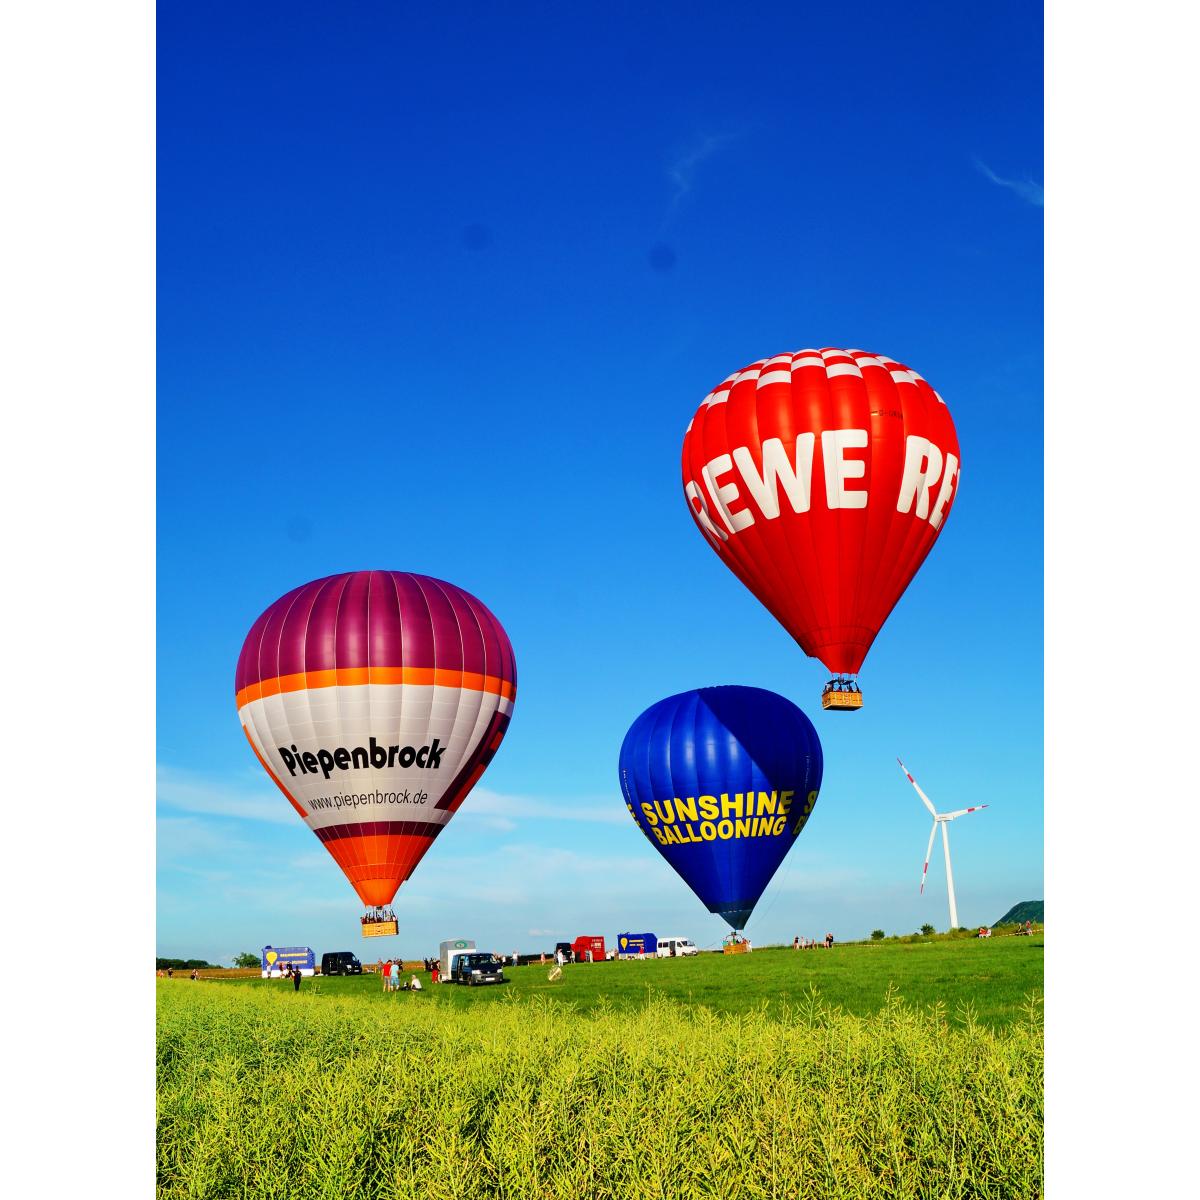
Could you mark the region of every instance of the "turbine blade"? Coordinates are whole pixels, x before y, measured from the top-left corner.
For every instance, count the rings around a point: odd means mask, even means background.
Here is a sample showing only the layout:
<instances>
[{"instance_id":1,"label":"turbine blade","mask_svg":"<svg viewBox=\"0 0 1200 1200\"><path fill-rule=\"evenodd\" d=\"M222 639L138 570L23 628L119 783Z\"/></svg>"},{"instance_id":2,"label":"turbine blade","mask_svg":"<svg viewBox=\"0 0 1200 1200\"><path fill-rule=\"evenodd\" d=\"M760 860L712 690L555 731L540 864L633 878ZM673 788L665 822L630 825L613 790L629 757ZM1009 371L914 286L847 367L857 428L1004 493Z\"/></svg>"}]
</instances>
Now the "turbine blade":
<instances>
[{"instance_id":1,"label":"turbine blade","mask_svg":"<svg viewBox=\"0 0 1200 1200\"><path fill-rule=\"evenodd\" d=\"M923 894L925 884L934 841L936 837L938 823L935 819L931 832L931 835L927 849L921 880L919 894Z\"/></svg>"},{"instance_id":2,"label":"turbine blade","mask_svg":"<svg viewBox=\"0 0 1200 1200\"><path fill-rule=\"evenodd\" d=\"M985 803L984 805L973 806L968 808L949 813L942 815L946 819L951 819L990 807Z\"/></svg>"},{"instance_id":3,"label":"turbine blade","mask_svg":"<svg viewBox=\"0 0 1200 1200\"><path fill-rule=\"evenodd\" d=\"M926 807L932 815L937 816L936 810L929 799L922 790L899 758L896 759L902 771L908 780L912 785Z\"/></svg>"}]
</instances>

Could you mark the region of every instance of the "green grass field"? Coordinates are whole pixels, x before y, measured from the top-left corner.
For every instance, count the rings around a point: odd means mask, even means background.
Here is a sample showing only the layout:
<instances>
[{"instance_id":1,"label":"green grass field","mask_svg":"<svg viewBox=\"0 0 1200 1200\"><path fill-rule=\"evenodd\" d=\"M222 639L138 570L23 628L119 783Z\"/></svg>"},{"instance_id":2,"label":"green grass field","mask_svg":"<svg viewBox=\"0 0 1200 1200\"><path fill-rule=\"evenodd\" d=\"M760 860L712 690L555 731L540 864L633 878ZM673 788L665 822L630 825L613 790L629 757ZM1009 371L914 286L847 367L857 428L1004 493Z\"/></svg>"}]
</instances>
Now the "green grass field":
<instances>
[{"instance_id":1,"label":"green grass field","mask_svg":"<svg viewBox=\"0 0 1200 1200\"><path fill-rule=\"evenodd\" d=\"M648 998L666 998L687 1005L702 1005L721 1013L742 1013L763 1008L776 1017L815 986L825 1002L862 1017L881 1008L890 988L913 1005L944 1004L951 1024L961 1023L969 1004L980 1022L1000 1027L1018 1018L1029 994L1041 995L1043 938L1038 936L912 943L863 943L809 951L767 949L740 956L702 955L692 958L567 965L560 981L548 982L549 965L507 968L505 985L474 988L445 984L419 995L384 994L378 976L305 980L301 989L395 1005L409 1002L474 1007L520 998L547 997L572 1003L583 1012L602 1002L624 1010L646 1004ZM241 978L221 985L290 991L290 983ZM428 989L429 975L418 973Z\"/></svg>"},{"instance_id":2,"label":"green grass field","mask_svg":"<svg viewBox=\"0 0 1200 1200\"><path fill-rule=\"evenodd\" d=\"M545 968L519 968L508 986L472 989L447 985L418 994L382 995L376 977L305 981L299 994L279 982L158 982L158 1195L166 1197L462 1197L661 1200L822 1197L1038 1197L1042 1186L1041 938L835 948L832 952L757 951L751 956L569 966L561 984L548 984Z\"/></svg>"}]
</instances>

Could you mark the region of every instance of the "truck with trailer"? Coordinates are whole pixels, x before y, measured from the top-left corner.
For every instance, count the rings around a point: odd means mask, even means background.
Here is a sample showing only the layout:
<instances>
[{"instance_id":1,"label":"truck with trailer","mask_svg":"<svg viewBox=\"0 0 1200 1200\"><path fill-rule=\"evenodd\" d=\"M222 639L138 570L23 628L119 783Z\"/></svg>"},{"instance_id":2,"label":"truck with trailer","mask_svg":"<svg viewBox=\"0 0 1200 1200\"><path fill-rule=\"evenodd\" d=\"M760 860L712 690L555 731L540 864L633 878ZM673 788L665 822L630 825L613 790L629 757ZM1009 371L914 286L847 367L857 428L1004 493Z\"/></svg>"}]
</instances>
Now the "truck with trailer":
<instances>
[{"instance_id":1,"label":"truck with trailer","mask_svg":"<svg viewBox=\"0 0 1200 1200\"><path fill-rule=\"evenodd\" d=\"M439 966L440 982L447 983L452 981L456 957L476 951L476 942L471 939L457 938L441 942L439 946Z\"/></svg>"},{"instance_id":2,"label":"truck with trailer","mask_svg":"<svg viewBox=\"0 0 1200 1200\"><path fill-rule=\"evenodd\" d=\"M293 970L299 969L301 976L312 976L316 974L316 964L315 953L311 947L273 947L268 945L262 948L261 959L262 979L285 978L285 968L290 965Z\"/></svg>"},{"instance_id":3,"label":"truck with trailer","mask_svg":"<svg viewBox=\"0 0 1200 1200\"><path fill-rule=\"evenodd\" d=\"M655 957L657 953L658 939L653 933L619 933L617 937L617 958Z\"/></svg>"}]
</instances>

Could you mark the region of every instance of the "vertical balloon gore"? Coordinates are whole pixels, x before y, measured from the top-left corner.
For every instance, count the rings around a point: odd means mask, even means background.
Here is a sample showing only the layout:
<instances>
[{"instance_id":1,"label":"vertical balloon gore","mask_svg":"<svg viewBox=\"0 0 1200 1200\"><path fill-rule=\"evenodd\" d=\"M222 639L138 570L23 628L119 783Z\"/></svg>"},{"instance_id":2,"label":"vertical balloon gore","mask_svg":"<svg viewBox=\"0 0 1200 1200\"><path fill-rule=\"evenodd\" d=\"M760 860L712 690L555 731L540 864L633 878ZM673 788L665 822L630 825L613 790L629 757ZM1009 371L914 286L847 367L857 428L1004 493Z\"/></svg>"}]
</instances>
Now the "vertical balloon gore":
<instances>
[{"instance_id":1,"label":"vertical balloon gore","mask_svg":"<svg viewBox=\"0 0 1200 1200\"><path fill-rule=\"evenodd\" d=\"M818 797L823 767L821 745L812 723L792 701L756 687L726 686L689 691L657 702L636 719L625 737L619 756L619 779L628 809L641 830L706 907L737 929L743 929L758 900L808 820Z\"/></svg>"},{"instance_id":2,"label":"vertical balloon gore","mask_svg":"<svg viewBox=\"0 0 1200 1200\"><path fill-rule=\"evenodd\" d=\"M957 496L961 453L946 403L920 375L890 358L861 351L829 348L802 350L759 361L729 377L706 397L689 425L683 444L682 473L685 498L697 527L725 564L779 621L807 654L820 660L835 677L822 700L826 709L853 710L862 705L854 680L878 632L940 534Z\"/></svg>"},{"instance_id":3,"label":"vertical balloon gore","mask_svg":"<svg viewBox=\"0 0 1200 1200\"><path fill-rule=\"evenodd\" d=\"M317 580L287 593L257 618L243 646L235 675L236 706L243 730L258 761L345 873L365 906L388 905L483 773L504 736L515 700L516 676L513 651L501 624L479 600L453 585L425 576L389 571L358 571Z\"/></svg>"}]
</instances>

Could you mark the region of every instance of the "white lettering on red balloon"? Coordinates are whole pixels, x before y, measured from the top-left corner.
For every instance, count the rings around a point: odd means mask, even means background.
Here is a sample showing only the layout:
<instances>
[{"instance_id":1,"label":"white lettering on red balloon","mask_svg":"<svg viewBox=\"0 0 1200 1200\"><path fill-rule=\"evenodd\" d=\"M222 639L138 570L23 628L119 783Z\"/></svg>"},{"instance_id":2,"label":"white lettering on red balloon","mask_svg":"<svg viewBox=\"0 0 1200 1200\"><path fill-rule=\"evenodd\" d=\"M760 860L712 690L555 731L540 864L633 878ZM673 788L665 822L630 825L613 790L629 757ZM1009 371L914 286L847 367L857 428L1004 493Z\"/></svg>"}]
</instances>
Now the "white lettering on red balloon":
<instances>
[{"instance_id":1,"label":"white lettering on red balloon","mask_svg":"<svg viewBox=\"0 0 1200 1200\"><path fill-rule=\"evenodd\" d=\"M799 515L810 511L816 435L809 431L798 435L791 450L777 437L761 443L761 465L747 445L711 459L701 470L704 488L689 480L684 489L698 527L715 547L758 520L772 520L781 516L781 493L791 510ZM905 460L895 509L901 514L913 513L936 529L940 528L957 488L960 467L955 454L945 454L927 438L911 435L906 439ZM821 432L825 506L829 509L866 509L869 490L857 482L866 480L867 460L859 454L870 445L867 429L847 428Z\"/></svg>"}]
</instances>

